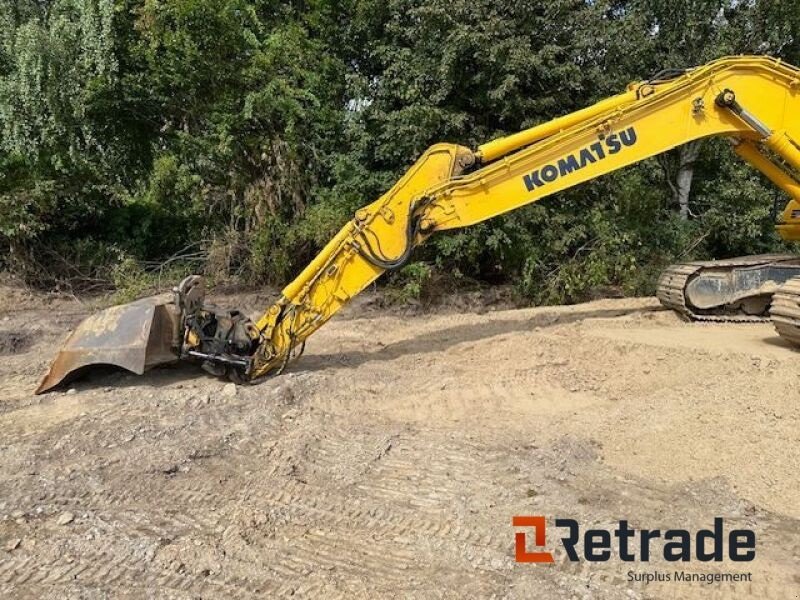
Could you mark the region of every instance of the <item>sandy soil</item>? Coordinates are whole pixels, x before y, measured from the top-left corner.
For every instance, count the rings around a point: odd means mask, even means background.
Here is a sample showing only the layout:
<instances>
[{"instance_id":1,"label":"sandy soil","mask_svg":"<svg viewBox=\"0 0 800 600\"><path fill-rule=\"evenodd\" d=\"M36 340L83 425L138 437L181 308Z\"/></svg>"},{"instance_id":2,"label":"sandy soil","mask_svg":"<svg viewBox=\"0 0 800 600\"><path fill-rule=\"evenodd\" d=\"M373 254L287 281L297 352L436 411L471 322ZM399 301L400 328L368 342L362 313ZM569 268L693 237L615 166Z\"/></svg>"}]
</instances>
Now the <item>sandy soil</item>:
<instances>
[{"instance_id":1,"label":"sandy soil","mask_svg":"<svg viewBox=\"0 0 800 600\"><path fill-rule=\"evenodd\" d=\"M311 338L305 355L287 374L254 387L227 385L186 364L136 377L122 373L100 373L63 391L35 398L31 392L68 331L90 310L79 303L47 300L2 287L0 305L0 597L63 598L150 597L197 598L305 597L528 598L797 598L800 587L800 407L800 353L780 342L769 325L686 324L650 299L608 300L570 307L404 315L375 309L366 297ZM605 563L569 562L550 528L548 544L557 559L554 565L517 564L514 560L514 514L574 518L585 527L611 527L621 518L640 528L710 528L715 516L725 517L727 526L752 528L758 535L757 559L749 563L625 563L616 558ZM751 583L629 583L627 574L678 569L694 572L752 572ZM251 295L214 300L257 312L267 298Z\"/></svg>"}]
</instances>

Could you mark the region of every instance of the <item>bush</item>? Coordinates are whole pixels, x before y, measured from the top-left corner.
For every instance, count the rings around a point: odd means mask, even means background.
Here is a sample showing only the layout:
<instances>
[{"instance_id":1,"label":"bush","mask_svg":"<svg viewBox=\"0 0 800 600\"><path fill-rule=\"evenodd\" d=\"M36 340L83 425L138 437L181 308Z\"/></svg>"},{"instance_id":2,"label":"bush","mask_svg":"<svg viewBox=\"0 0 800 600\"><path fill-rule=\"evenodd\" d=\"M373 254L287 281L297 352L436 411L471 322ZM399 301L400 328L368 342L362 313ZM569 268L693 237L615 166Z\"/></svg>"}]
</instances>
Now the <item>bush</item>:
<instances>
[{"instance_id":1,"label":"bush","mask_svg":"<svg viewBox=\"0 0 800 600\"><path fill-rule=\"evenodd\" d=\"M282 284L300 271L359 207L372 202L388 189L432 142L451 141L473 147L590 104L663 67L692 66L724 53L772 52L793 63L800 59L800 22L791 3L737 2L597 2L499 3L489 0L420 0L289 3L270 0L52 0L0 3L0 263L40 285L95 289L118 286L127 297L146 292L153 274L183 263L221 280ZM734 158L725 141L706 141L694 166L690 221L679 220L670 184L679 150L660 163L649 161L464 230L435 236L415 253L415 262L389 278L396 298L414 301L474 281L511 284L531 303L574 302L605 294L650 293L661 267L675 260L726 256L788 248L775 240L769 212L774 187Z\"/></svg>"},{"instance_id":2,"label":"bush","mask_svg":"<svg viewBox=\"0 0 800 600\"><path fill-rule=\"evenodd\" d=\"M405 266L392 276L390 286L387 291L387 298L392 303L406 304L411 303L417 303L424 298L429 289L429 283L431 282L433 271L430 265L422 262L411 262Z\"/></svg>"}]
</instances>

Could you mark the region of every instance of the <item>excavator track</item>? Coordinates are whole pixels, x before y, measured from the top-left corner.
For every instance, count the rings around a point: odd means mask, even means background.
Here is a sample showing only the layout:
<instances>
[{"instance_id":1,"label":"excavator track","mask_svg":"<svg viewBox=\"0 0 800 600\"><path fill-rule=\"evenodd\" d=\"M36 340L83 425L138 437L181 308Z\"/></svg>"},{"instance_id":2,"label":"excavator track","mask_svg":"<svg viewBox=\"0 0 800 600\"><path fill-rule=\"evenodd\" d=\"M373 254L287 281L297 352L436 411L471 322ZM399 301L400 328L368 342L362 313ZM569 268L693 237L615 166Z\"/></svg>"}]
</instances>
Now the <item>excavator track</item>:
<instances>
[{"instance_id":1,"label":"excavator track","mask_svg":"<svg viewBox=\"0 0 800 600\"><path fill-rule=\"evenodd\" d=\"M670 266L662 272L658 282L656 296L664 307L671 309L680 314L692 319L695 315L688 307L685 300L684 291L688 282L689 278L702 268L698 263L678 263Z\"/></svg>"},{"instance_id":2,"label":"excavator track","mask_svg":"<svg viewBox=\"0 0 800 600\"><path fill-rule=\"evenodd\" d=\"M774 292L780 284L793 274L800 274L800 257L793 255L757 255L713 261L695 261L672 265L663 271L659 279L656 294L662 305L673 310L690 320L717 322L763 322L769 320L768 308L769 302L763 301L763 307L754 311L751 304L748 311L744 309L749 299L764 298ZM763 285L754 286L751 290L743 287L736 302L727 303L722 295L718 304L709 308L699 308L692 304L687 292L692 281L710 273L717 275L734 275L737 270L742 273L758 274L758 270L767 271L773 276L777 275L777 283L772 285L772 291ZM752 292L751 297L741 297L742 291ZM796 318L800 319L800 307ZM769 275L764 277L769 281Z\"/></svg>"},{"instance_id":3,"label":"excavator track","mask_svg":"<svg viewBox=\"0 0 800 600\"><path fill-rule=\"evenodd\" d=\"M796 345L800 345L800 277L794 277L788 281L774 294L770 311L771 317L776 330L780 337Z\"/></svg>"}]
</instances>

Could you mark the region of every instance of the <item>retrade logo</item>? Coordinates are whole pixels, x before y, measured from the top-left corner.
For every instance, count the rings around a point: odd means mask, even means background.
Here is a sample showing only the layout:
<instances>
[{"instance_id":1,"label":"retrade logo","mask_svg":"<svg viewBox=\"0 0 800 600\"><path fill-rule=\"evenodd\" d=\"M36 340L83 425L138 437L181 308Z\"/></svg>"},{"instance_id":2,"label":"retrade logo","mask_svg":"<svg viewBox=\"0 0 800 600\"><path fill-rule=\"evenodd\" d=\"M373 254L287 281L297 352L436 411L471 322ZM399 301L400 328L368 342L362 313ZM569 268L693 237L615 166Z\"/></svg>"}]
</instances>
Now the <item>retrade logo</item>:
<instances>
[{"instance_id":1,"label":"retrade logo","mask_svg":"<svg viewBox=\"0 0 800 600\"><path fill-rule=\"evenodd\" d=\"M756 552L756 533L751 529L733 529L726 533L724 519L717 516L711 528L692 532L685 529L638 529L630 526L628 520L620 520L613 529L597 528L583 530L575 519L555 519L555 525L561 532L560 543L569 561L605 562L613 558L626 562L649 562L654 554L670 562L682 561L721 562L726 559L736 562L748 562L754 560ZM515 559L521 563L554 563L553 553L547 551L546 530L546 519L542 516L513 516L512 525L523 530L515 532Z\"/></svg>"}]
</instances>

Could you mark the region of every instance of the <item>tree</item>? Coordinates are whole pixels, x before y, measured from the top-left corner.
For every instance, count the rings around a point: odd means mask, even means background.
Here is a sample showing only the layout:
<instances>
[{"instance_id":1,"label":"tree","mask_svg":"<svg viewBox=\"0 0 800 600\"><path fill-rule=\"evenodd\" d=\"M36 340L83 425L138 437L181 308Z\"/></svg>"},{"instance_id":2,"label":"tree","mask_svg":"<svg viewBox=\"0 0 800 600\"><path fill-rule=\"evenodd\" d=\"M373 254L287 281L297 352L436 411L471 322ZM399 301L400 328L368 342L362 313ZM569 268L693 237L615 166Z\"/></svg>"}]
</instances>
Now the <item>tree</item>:
<instances>
[{"instance_id":1,"label":"tree","mask_svg":"<svg viewBox=\"0 0 800 600\"><path fill-rule=\"evenodd\" d=\"M281 282L298 271L357 208L377 198L432 142L449 141L473 146L583 107L668 67L688 68L730 52L767 52L795 62L800 58L800 16L786 0L573 0L493 2L489 0L313 0L305 3L270 0L0 0L0 239L2 263L47 284L78 277L108 281L119 263L141 269L183 253L188 245L209 272L251 282ZM722 142L697 142L472 228L435 237L415 255L423 263L396 277L513 282L526 297L541 302L581 300L600 290L649 291L660 266L688 253L701 257L776 248L764 199L772 194L772 185L738 161ZM736 226L727 215L736 206Z\"/></svg>"},{"instance_id":2,"label":"tree","mask_svg":"<svg viewBox=\"0 0 800 600\"><path fill-rule=\"evenodd\" d=\"M74 231L79 222L103 209L97 193L101 185L113 185L113 181L99 182L114 173L116 148L104 137L103 124L93 119L92 108L99 94L114 83L116 75L112 26L113 3L109 0L62 0L49 3L19 1L6 4L0 14L2 25L0 63L0 155L6 173L0 198L0 222L13 259L21 260L30 249L30 244L40 233L61 226Z\"/></svg>"},{"instance_id":3,"label":"tree","mask_svg":"<svg viewBox=\"0 0 800 600\"><path fill-rule=\"evenodd\" d=\"M149 0L57 0L46 3L4 3L0 81L1 157L10 175L0 188L0 235L30 267L46 254L76 262L76 239L81 239L81 258L93 253L100 262L125 256L152 260L168 256L194 240L213 238L240 265L250 260L253 236L299 218L324 169L325 156L335 145L344 103L342 65L327 45L338 29L328 21L337 15L327 4L303 10L278 1L184 0L166 3ZM268 272L268 276L283 277L286 271ZM275 255L294 253L290 246Z\"/></svg>"},{"instance_id":4,"label":"tree","mask_svg":"<svg viewBox=\"0 0 800 600\"><path fill-rule=\"evenodd\" d=\"M633 0L629 2L613 2L605 9L615 22L609 41L608 69L638 79L664 71L681 70L701 65L722 56L754 51L750 25L750 20L754 9L751 3L734 0ZM671 192L673 205L677 208L682 219L688 219L692 212L690 206L691 192L696 166L704 145L704 140L696 140L658 157L665 181Z\"/></svg>"}]
</instances>

